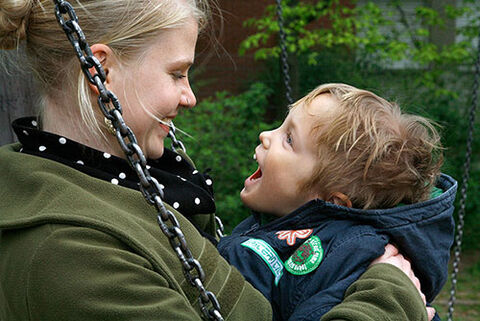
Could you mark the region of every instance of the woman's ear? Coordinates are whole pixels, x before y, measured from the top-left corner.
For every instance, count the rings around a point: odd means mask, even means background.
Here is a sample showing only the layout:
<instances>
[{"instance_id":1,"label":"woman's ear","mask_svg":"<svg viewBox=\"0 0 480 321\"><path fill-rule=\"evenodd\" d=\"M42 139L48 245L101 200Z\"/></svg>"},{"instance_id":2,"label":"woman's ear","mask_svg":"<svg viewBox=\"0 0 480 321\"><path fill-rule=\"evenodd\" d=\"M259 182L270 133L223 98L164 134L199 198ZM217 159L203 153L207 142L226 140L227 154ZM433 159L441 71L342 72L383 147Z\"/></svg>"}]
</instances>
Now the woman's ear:
<instances>
[{"instance_id":1,"label":"woman's ear","mask_svg":"<svg viewBox=\"0 0 480 321\"><path fill-rule=\"evenodd\" d=\"M352 207L352 203L348 196L340 192L331 192L326 200L326 201L338 205L351 208Z\"/></svg>"},{"instance_id":2,"label":"woman's ear","mask_svg":"<svg viewBox=\"0 0 480 321\"><path fill-rule=\"evenodd\" d=\"M113 52L110 47L104 44L93 44L90 48L93 54L98 60L101 64L103 68L106 75L105 84L107 84L110 82L109 69L115 61L115 57ZM99 95L98 88L89 82L89 86L93 92L97 95ZM98 72L96 70L93 66L89 70L92 75Z\"/></svg>"}]
</instances>

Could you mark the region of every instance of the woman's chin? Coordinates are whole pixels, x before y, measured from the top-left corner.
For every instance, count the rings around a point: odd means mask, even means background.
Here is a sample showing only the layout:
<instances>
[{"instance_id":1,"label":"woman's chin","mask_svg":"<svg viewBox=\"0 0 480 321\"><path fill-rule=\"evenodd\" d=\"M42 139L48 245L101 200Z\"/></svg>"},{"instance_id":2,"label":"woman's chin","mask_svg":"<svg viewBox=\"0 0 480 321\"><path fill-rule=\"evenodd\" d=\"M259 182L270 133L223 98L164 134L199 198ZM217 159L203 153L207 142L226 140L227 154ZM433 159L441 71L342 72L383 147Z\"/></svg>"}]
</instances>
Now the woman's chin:
<instances>
[{"instance_id":1,"label":"woman's chin","mask_svg":"<svg viewBox=\"0 0 480 321\"><path fill-rule=\"evenodd\" d=\"M161 144L158 144L160 143L155 144L146 150L144 152L146 157L150 159L157 159L161 157L163 155L164 151L164 147L163 140Z\"/></svg>"}]
</instances>

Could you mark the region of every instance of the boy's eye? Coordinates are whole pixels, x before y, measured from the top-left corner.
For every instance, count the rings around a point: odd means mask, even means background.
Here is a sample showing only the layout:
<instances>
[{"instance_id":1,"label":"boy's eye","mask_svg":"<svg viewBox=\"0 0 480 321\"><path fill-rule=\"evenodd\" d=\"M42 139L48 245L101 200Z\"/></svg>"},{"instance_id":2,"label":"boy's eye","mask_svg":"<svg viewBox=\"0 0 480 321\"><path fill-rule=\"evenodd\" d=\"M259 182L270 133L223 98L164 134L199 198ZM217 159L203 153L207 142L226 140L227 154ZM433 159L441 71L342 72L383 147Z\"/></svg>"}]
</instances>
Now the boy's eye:
<instances>
[{"instance_id":1,"label":"boy's eye","mask_svg":"<svg viewBox=\"0 0 480 321\"><path fill-rule=\"evenodd\" d=\"M292 137L290 133L287 133L286 140L286 141L289 145L293 145L293 141Z\"/></svg>"}]
</instances>

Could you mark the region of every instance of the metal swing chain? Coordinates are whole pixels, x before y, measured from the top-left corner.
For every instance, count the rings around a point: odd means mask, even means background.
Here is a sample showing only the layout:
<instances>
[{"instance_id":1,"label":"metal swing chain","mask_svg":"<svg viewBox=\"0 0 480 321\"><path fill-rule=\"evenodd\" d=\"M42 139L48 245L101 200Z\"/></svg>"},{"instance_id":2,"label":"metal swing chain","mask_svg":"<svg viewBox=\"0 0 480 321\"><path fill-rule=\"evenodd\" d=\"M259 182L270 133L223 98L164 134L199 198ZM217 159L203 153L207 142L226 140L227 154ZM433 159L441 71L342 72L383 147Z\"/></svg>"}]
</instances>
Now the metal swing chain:
<instances>
[{"instance_id":1,"label":"metal swing chain","mask_svg":"<svg viewBox=\"0 0 480 321\"><path fill-rule=\"evenodd\" d=\"M103 67L93 54L87 42L84 34L78 23L78 19L72 6L69 2L61 0L53 0L55 5L55 14L58 22L66 34L74 49L80 62L82 70L90 83L96 86L99 92L98 103L105 118L111 121L115 129L115 135L131 167L136 173L140 181L139 188L148 203L154 206L157 211L157 221L162 231L168 239L182 266L185 277L193 287L199 291L199 302L202 313L207 319L220 321L224 319L220 313L220 305L215 295L204 288L205 274L198 260L193 257L177 219L173 213L165 207L162 201L163 193L157 180L151 176L147 168L147 162L133 132L125 123L122 116L122 109L120 103L114 93L106 89L104 84L106 77ZM95 68L95 75L90 73L89 68ZM66 21L63 15L69 15ZM174 145L177 139L173 139Z\"/></svg>"},{"instance_id":2,"label":"metal swing chain","mask_svg":"<svg viewBox=\"0 0 480 321\"><path fill-rule=\"evenodd\" d=\"M290 83L291 81L289 71L288 58L288 54L286 46L286 34L284 28L284 24L282 4L282 0L276 0L277 5L276 9L278 20L279 31L280 43L279 43L281 50L282 71L283 73L286 92L286 98L289 105L293 103L292 93L292 89Z\"/></svg>"},{"instance_id":3,"label":"metal swing chain","mask_svg":"<svg viewBox=\"0 0 480 321\"><path fill-rule=\"evenodd\" d=\"M478 96L478 89L480 81L480 34L478 40L478 48L477 59L475 65L475 73L471 106L469 114L469 125L464 166L464 171L462 179L460 206L458 213L458 219L457 232L455 238L454 258L453 265L453 271L451 275L451 283L450 297L448 305L448 321L452 321L453 319L454 306L456 299L456 288L459 269L461 247L462 243L467 192L469 178L471 158L472 152L473 134L475 122L475 118Z\"/></svg>"},{"instance_id":4,"label":"metal swing chain","mask_svg":"<svg viewBox=\"0 0 480 321\"><path fill-rule=\"evenodd\" d=\"M173 122L171 122L170 125L170 129L168 135L172 142L172 144L171 145L173 150L177 150L175 149L180 148L185 154L186 152L186 148L182 141L178 140L175 135L176 129L176 128Z\"/></svg>"},{"instance_id":5,"label":"metal swing chain","mask_svg":"<svg viewBox=\"0 0 480 321\"><path fill-rule=\"evenodd\" d=\"M181 149L185 154L186 152L186 148L182 141L178 140L175 135L176 128L173 122L171 122L170 125L170 129L168 135L172 142L171 146L173 150ZM216 233L219 238L221 238L225 236L224 231L224 226L220 218L221 217L219 217L215 215L215 221L218 228L216 229Z\"/></svg>"},{"instance_id":6,"label":"metal swing chain","mask_svg":"<svg viewBox=\"0 0 480 321\"><path fill-rule=\"evenodd\" d=\"M182 141L178 140L175 135L176 128L173 122L171 122L170 125L170 130L168 134L169 138L170 138L172 143L171 146L173 150L181 149L185 154L186 152L186 148ZM216 233L219 238L221 238L225 236L224 231L224 226L220 218L221 217L219 217L215 215L215 221L217 226Z\"/></svg>"}]
</instances>

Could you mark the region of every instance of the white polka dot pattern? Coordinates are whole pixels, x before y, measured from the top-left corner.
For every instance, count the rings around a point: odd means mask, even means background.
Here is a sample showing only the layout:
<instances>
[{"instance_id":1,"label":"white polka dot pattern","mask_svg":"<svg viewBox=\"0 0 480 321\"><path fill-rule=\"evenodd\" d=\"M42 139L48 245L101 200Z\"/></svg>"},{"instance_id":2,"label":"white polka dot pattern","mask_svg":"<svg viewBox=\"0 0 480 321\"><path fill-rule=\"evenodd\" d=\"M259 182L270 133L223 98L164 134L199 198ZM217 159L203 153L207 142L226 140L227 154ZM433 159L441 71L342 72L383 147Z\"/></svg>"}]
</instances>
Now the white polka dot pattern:
<instances>
[{"instance_id":1,"label":"white polka dot pattern","mask_svg":"<svg viewBox=\"0 0 480 321\"><path fill-rule=\"evenodd\" d=\"M80 171L103 180L114 185L137 189L136 175L125 163L124 159L116 157L108 152L92 150L75 142L64 136L52 134L46 134L39 129L40 121L32 118L24 118L14 129L21 143L29 148L22 148L22 152L28 152L43 157L55 160L59 159ZM201 170L196 169L187 162L183 154L169 150L164 153L164 158L157 160L151 160L147 166L151 175L158 180L160 189L164 192L164 201L172 206L171 208L187 214L191 214L211 212L210 208L214 207L213 199L209 197L213 180L208 175L204 175Z\"/></svg>"}]
</instances>

